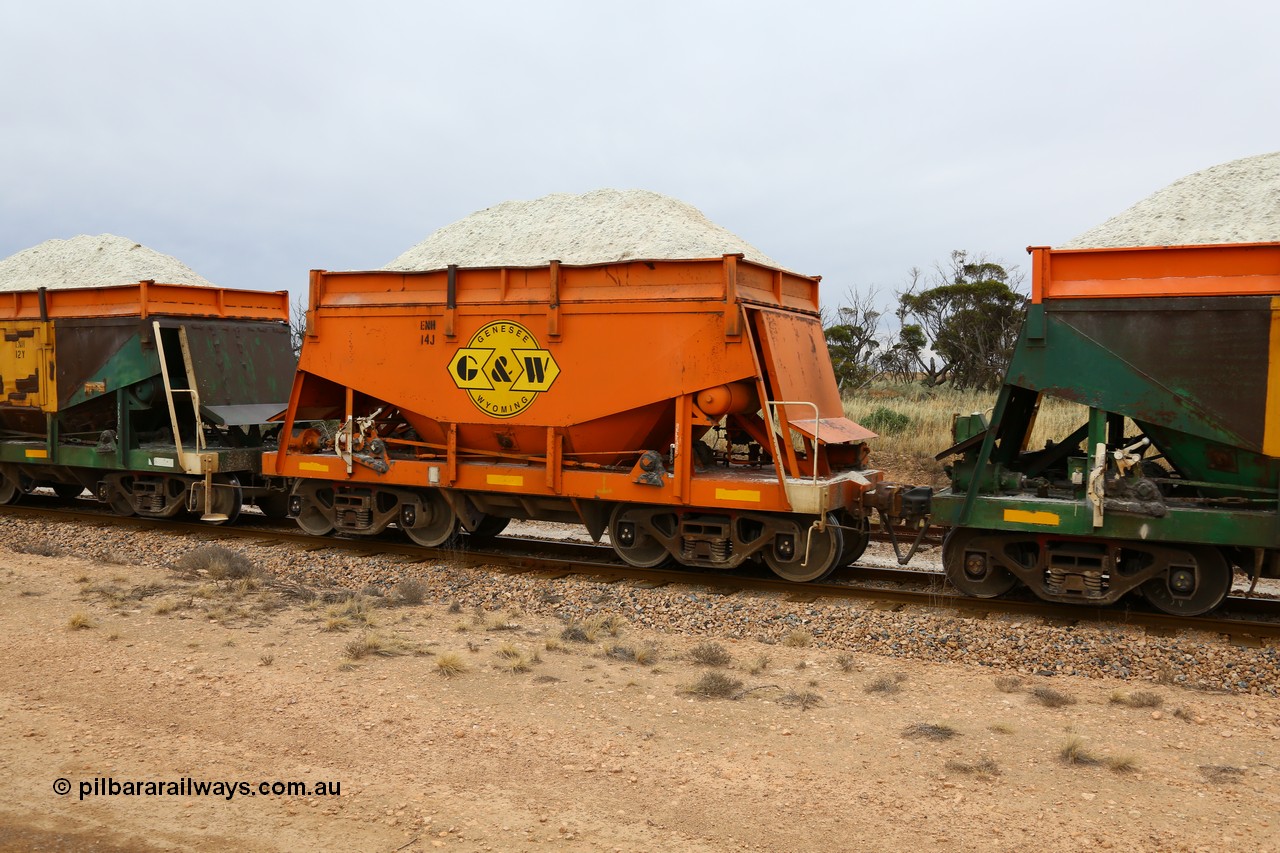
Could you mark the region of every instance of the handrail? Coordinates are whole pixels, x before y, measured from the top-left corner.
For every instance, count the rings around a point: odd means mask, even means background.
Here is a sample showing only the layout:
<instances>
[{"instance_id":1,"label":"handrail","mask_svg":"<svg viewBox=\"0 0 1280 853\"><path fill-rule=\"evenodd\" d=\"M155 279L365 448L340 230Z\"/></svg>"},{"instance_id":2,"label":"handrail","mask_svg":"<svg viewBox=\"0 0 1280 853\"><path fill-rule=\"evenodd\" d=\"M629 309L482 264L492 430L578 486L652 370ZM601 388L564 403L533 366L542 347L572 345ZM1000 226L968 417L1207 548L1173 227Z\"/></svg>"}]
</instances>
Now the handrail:
<instances>
[{"instance_id":1,"label":"handrail","mask_svg":"<svg viewBox=\"0 0 1280 853\"><path fill-rule=\"evenodd\" d=\"M814 430L813 434L814 446L814 452L810 461L813 472L813 484L817 486L818 480L817 447L818 448L821 419L818 406L810 401L776 401L766 400L765 405L770 419L771 434L775 434L780 430L781 425L776 416L776 407L781 406L797 405L806 406L814 410ZM780 464L776 445L773 449L776 464ZM781 437L785 440L790 440L790 435Z\"/></svg>"}]
</instances>

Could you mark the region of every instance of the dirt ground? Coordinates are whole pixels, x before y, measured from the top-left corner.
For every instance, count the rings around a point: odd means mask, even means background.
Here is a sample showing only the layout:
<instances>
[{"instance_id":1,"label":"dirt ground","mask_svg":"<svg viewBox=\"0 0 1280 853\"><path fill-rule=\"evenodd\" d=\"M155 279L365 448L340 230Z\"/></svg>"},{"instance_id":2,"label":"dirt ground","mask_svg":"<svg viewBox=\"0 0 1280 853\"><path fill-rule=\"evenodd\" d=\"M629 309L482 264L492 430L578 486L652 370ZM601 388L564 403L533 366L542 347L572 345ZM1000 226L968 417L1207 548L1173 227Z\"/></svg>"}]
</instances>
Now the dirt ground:
<instances>
[{"instance_id":1,"label":"dirt ground","mask_svg":"<svg viewBox=\"0 0 1280 853\"><path fill-rule=\"evenodd\" d=\"M631 851L1060 850L1280 850L1280 708L1273 700L1130 682L1030 676L1008 683L990 669L914 662L810 647L723 640L728 666L699 665L690 655L708 638L640 635L624 627L588 626L595 641L562 640L563 623L511 613L452 612L442 603L372 609L283 599L277 590L133 567L0 551L0 850L523 850ZM176 782L340 783L337 795L92 795L93 783ZM687 692L695 685L714 693L708 672L743 683L725 689L738 698L704 698ZM391 653L352 658L352 643L372 635ZM1040 703L1031 691L1046 686L1074 701L1058 708Z\"/></svg>"}]
</instances>

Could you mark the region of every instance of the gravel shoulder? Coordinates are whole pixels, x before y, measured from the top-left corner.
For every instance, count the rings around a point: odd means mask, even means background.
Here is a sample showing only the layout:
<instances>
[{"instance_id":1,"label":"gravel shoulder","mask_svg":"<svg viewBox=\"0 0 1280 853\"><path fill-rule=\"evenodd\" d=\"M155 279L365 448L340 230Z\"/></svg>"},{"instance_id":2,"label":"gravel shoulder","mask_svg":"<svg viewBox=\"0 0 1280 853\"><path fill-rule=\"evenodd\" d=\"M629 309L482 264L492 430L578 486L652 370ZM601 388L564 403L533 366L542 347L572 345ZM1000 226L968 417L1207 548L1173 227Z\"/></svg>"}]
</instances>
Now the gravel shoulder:
<instances>
[{"instance_id":1,"label":"gravel shoulder","mask_svg":"<svg viewBox=\"0 0 1280 853\"><path fill-rule=\"evenodd\" d=\"M14 520L0 535L0 696L9 794L0 805L0 850L351 849L781 850L1278 849L1280 708L1271 697L1195 687L1195 669L1163 670L1175 654L1267 664L1275 649L1238 650L1214 638L1174 639L965 620L939 613L896 613L763 596L725 596L689 587L644 590L625 585L356 558L340 552L246 543L230 546L269 575L247 583L167 569L200 543L167 534L110 529L44 530ZM114 780L289 780L341 782L337 797L77 796L81 781ZM423 604L396 602L396 581L420 578ZM1131 661L1128 679L1105 674L1116 649ZM716 643L730 657L726 665L707 665L705 643ZM337 601L372 582L388 594ZM727 681L729 699L691 693ZM1076 660L1075 646L1100 661L1090 670ZM71 795L53 794L55 778L72 781ZM382 649L352 658L353 645ZM1273 670L1258 688L1276 687Z\"/></svg>"}]
</instances>

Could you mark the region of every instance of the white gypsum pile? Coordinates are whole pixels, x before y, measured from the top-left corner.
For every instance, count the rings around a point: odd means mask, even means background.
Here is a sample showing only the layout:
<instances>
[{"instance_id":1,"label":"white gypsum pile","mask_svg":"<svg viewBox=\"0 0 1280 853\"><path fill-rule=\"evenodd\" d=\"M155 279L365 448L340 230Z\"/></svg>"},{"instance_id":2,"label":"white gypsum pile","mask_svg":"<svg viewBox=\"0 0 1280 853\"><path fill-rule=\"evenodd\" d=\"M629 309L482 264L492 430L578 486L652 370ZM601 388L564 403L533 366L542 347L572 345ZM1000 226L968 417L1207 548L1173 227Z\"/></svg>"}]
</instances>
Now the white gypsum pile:
<instances>
[{"instance_id":1,"label":"white gypsum pile","mask_svg":"<svg viewBox=\"0 0 1280 853\"><path fill-rule=\"evenodd\" d=\"M775 267L780 265L740 238L712 222L696 208L671 197L644 190L602 189L579 195L558 193L527 201L512 200L479 211L438 230L382 268L389 270L432 270L455 264L462 267L541 266L552 260L578 265L640 260L710 258L739 252L752 261Z\"/></svg>"},{"instance_id":2,"label":"white gypsum pile","mask_svg":"<svg viewBox=\"0 0 1280 853\"><path fill-rule=\"evenodd\" d=\"M108 234L94 236L82 235L67 239L52 239L0 260L0 291L33 290L41 287L52 288L95 287L130 284L145 280L153 280L159 283L215 286L177 259L150 249L129 239Z\"/></svg>"},{"instance_id":3,"label":"white gypsum pile","mask_svg":"<svg viewBox=\"0 0 1280 853\"><path fill-rule=\"evenodd\" d=\"M1064 249L1280 241L1280 151L1219 164L1183 177L1135 204L1130 208L1058 247Z\"/></svg>"}]
</instances>

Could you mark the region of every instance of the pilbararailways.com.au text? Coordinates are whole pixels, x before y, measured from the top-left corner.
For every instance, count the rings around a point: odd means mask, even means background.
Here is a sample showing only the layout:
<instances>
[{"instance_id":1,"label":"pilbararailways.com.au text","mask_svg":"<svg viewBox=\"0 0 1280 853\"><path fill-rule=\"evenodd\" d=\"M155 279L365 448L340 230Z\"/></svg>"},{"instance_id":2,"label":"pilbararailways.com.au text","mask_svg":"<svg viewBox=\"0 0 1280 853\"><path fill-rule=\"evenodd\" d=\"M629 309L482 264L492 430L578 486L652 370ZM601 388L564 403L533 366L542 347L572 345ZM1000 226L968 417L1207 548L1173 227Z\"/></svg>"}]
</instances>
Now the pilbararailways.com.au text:
<instances>
[{"instance_id":1,"label":"pilbararailways.com.au text","mask_svg":"<svg viewBox=\"0 0 1280 853\"><path fill-rule=\"evenodd\" d=\"M78 781L79 801L91 797L117 796L152 797L217 797L230 801L236 797L276 796L299 797L336 797L341 795L341 781L267 781L255 782L231 780L206 781L186 777L176 780L139 780L135 779L117 780L112 777L96 777ZM73 788L69 779L59 778L53 782L54 792L60 796L69 794Z\"/></svg>"}]
</instances>

